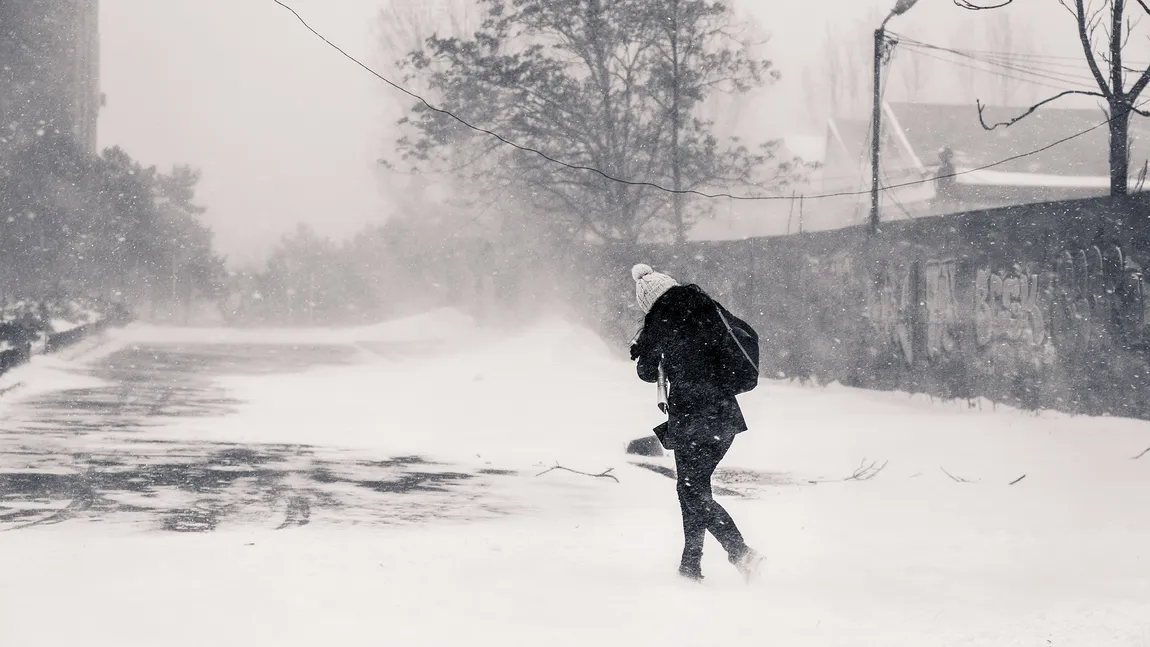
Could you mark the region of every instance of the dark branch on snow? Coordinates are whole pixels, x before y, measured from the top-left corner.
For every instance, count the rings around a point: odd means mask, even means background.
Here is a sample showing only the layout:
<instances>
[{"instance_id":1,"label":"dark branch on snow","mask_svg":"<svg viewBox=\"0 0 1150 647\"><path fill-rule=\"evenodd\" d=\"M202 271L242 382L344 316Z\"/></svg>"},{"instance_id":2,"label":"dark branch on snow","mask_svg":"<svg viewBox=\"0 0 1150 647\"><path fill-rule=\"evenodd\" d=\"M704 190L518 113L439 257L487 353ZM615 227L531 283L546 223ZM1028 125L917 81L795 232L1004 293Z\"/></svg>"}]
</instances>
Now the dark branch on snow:
<instances>
[{"instance_id":1,"label":"dark branch on snow","mask_svg":"<svg viewBox=\"0 0 1150 647\"><path fill-rule=\"evenodd\" d=\"M889 461L885 462L880 466L877 465L877 461L873 462L869 465L866 464L866 458L860 464L859 468L855 470L852 476L845 478L844 481L864 481L872 479L886 467Z\"/></svg>"},{"instance_id":2,"label":"dark branch on snow","mask_svg":"<svg viewBox=\"0 0 1150 647\"><path fill-rule=\"evenodd\" d=\"M556 465L536 475L536 477L543 475L556 470L560 470L569 472L580 475L596 478L609 478L618 483L619 479L611 473L614 468L609 468L603 472L598 474L593 474L575 470L556 464Z\"/></svg>"},{"instance_id":3,"label":"dark branch on snow","mask_svg":"<svg viewBox=\"0 0 1150 647\"><path fill-rule=\"evenodd\" d=\"M1013 481L1009 483L1009 485L1013 485L1018 483L1024 479L1025 479L1027 475L1023 473L1023 475L1019 477Z\"/></svg>"},{"instance_id":4,"label":"dark branch on snow","mask_svg":"<svg viewBox=\"0 0 1150 647\"><path fill-rule=\"evenodd\" d=\"M940 466L941 471L942 471L950 478L954 481L960 483L971 483L971 481L961 477L956 476L952 474L943 467Z\"/></svg>"}]
</instances>

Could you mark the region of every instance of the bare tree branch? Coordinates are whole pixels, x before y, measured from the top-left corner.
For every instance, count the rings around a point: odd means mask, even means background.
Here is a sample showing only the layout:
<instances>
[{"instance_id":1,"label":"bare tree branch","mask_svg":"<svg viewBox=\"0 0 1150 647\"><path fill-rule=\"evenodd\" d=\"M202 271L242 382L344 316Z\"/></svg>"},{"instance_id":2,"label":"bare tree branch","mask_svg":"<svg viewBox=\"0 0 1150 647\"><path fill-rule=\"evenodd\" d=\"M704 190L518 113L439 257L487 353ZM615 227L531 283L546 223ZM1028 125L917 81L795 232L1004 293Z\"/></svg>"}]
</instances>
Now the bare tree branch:
<instances>
[{"instance_id":1,"label":"bare tree branch","mask_svg":"<svg viewBox=\"0 0 1150 647\"><path fill-rule=\"evenodd\" d=\"M1122 47L1124 50L1132 38L1134 32L1140 24L1143 16L1140 16L1136 19L1127 19L1125 33L1122 40ZM1123 69L1128 69L1124 67Z\"/></svg>"},{"instance_id":2,"label":"bare tree branch","mask_svg":"<svg viewBox=\"0 0 1150 647\"><path fill-rule=\"evenodd\" d=\"M943 467L940 466L941 471L942 471L950 478L954 481L960 483L970 483L972 482L962 477L958 477L952 474Z\"/></svg>"},{"instance_id":3,"label":"bare tree branch","mask_svg":"<svg viewBox=\"0 0 1150 647\"><path fill-rule=\"evenodd\" d=\"M1125 63L1123 63L1122 67L1124 71L1129 72L1133 72L1141 74L1143 70L1140 68L1135 68ZM1112 62L1108 56L1102 55L1100 53L1099 57L1102 61L1108 65L1112 64Z\"/></svg>"},{"instance_id":4,"label":"bare tree branch","mask_svg":"<svg viewBox=\"0 0 1150 647\"><path fill-rule=\"evenodd\" d=\"M1150 453L1150 448L1148 448L1136 456L1131 459L1133 460L1137 460Z\"/></svg>"},{"instance_id":5,"label":"bare tree branch","mask_svg":"<svg viewBox=\"0 0 1150 647\"><path fill-rule=\"evenodd\" d=\"M1077 19L1077 15L1072 7L1068 4L1067 0L1057 0L1061 6L1065 8L1076 21Z\"/></svg>"},{"instance_id":6,"label":"bare tree branch","mask_svg":"<svg viewBox=\"0 0 1150 647\"><path fill-rule=\"evenodd\" d=\"M1124 77L1121 64L1123 43L1121 37L1122 21L1124 10L1124 0L1110 0L1114 3L1112 9L1112 27L1108 34L1110 46L1111 63L1111 92L1116 97L1124 97Z\"/></svg>"},{"instance_id":7,"label":"bare tree branch","mask_svg":"<svg viewBox=\"0 0 1150 647\"><path fill-rule=\"evenodd\" d=\"M565 471L580 475L596 478L609 478L618 483L619 479L615 476L611 474L614 468L609 468L603 472L598 474L593 474L579 471L564 467L558 464L536 475L536 477L541 476L550 472L558 470Z\"/></svg>"},{"instance_id":8,"label":"bare tree branch","mask_svg":"<svg viewBox=\"0 0 1150 647\"><path fill-rule=\"evenodd\" d=\"M1075 0L1075 6L1077 10L1076 17L1080 39L1089 68L1105 98L1109 99L1113 98L1113 93L1099 67L1094 55L1092 41L1088 30L1086 12L1084 5L1084 0Z\"/></svg>"},{"instance_id":9,"label":"bare tree branch","mask_svg":"<svg viewBox=\"0 0 1150 647\"><path fill-rule=\"evenodd\" d=\"M883 463L881 466L877 466L877 461L873 462L869 465L866 464L866 459L864 458L860 465L849 478L842 479L845 481L864 481L872 479L880 473L887 465L889 461Z\"/></svg>"},{"instance_id":10,"label":"bare tree branch","mask_svg":"<svg viewBox=\"0 0 1150 647\"><path fill-rule=\"evenodd\" d=\"M1011 4L1014 0L1001 0L998 4L990 5L978 5L973 3L968 0L953 0L954 4L960 8L975 11L989 10L1001 8Z\"/></svg>"},{"instance_id":11,"label":"bare tree branch","mask_svg":"<svg viewBox=\"0 0 1150 647\"><path fill-rule=\"evenodd\" d=\"M986 106L982 104L978 99L976 103L980 123L985 130L993 130L1000 126L1005 127L1009 127L1033 113L1042 106L1068 95L1077 95L1094 96L1102 98L1108 98L1103 95L1095 92L1074 90L1067 90L1042 101L1032 106L1027 110L1019 115L1005 122L1001 122L988 126L983 117Z\"/></svg>"},{"instance_id":12,"label":"bare tree branch","mask_svg":"<svg viewBox=\"0 0 1150 647\"><path fill-rule=\"evenodd\" d=\"M1125 96L1131 101L1137 98L1150 82L1150 67L1147 68L1131 88L1131 90Z\"/></svg>"},{"instance_id":13,"label":"bare tree branch","mask_svg":"<svg viewBox=\"0 0 1150 647\"><path fill-rule=\"evenodd\" d=\"M1023 475L1019 477L1013 481L1008 484L1010 485L1014 485L1025 479L1027 475L1023 473Z\"/></svg>"},{"instance_id":14,"label":"bare tree branch","mask_svg":"<svg viewBox=\"0 0 1150 647\"><path fill-rule=\"evenodd\" d=\"M889 461L885 462L881 465L877 465L877 461L873 462L868 465L865 458L864 458L859 467L849 477L838 479L822 479L808 480L808 484L833 483L856 481L866 481L872 479L880 473L887 465Z\"/></svg>"}]
</instances>

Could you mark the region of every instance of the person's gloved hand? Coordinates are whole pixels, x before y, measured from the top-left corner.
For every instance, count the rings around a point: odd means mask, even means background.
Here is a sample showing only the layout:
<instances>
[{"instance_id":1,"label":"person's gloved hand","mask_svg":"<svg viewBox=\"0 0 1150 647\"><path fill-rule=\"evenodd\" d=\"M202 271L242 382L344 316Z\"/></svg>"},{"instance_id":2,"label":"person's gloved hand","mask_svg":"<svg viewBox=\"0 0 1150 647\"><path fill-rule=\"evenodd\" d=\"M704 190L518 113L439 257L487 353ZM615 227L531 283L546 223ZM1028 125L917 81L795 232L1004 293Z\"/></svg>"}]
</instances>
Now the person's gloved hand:
<instances>
[{"instance_id":1,"label":"person's gloved hand","mask_svg":"<svg viewBox=\"0 0 1150 647\"><path fill-rule=\"evenodd\" d=\"M640 353L638 346L638 344L632 344L630 348L630 359L633 361L639 357Z\"/></svg>"}]
</instances>

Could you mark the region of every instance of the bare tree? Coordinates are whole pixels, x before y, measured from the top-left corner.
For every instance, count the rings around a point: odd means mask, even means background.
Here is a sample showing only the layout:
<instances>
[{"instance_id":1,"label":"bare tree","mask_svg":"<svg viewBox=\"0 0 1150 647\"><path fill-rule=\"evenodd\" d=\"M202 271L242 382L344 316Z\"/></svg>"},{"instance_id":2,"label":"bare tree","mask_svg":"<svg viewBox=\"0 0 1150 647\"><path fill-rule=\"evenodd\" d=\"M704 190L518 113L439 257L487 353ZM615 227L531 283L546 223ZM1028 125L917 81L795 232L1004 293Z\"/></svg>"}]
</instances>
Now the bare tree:
<instances>
[{"instance_id":1,"label":"bare tree","mask_svg":"<svg viewBox=\"0 0 1150 647\"><path fill-rule=\"evenodd\" d=\"M873 51L872 31L881 23L882 16L875 10L871 10L866 16L845 26L828 24L825 30L822 47L823 55L815 66L808 68L804 83L812 105L827 106L826 110L841 114L865 114L870 106Z\"/></svg>"},{"instance_id":2,"label":"bare tree","mask_svg":"<svg viewBox=\"0 0 1150 647\"><path fill-rule=\"evenodd\" d=\"M913 102L920 101L923 90L929 82L931 60L921 56L912 56L901 59L898 64L901 70L901 77L905 88L907 100Z\"/></svg>"},{"instance_id":3,"label":"bare tree","mask_svg":"<svg viewBox=\"0 0 1150 647\"><path fill-rule=\"evenodd\" d=\"M421 49L429 38L436 36L446 38L465 36L472 33L479 25L478 11L474 0L389 0L379 10L377 27L384 68L396 76L402 66L401 62L411 52ZM407 88L418 94L427 93L430 88L429 82L419 77L406 78ZM409 107L406 96L392 93L400 109L405 112Z\"/></svg>"},{"instance_id":4,"label":"bare tree","mask_svg":"<svg viewBox=\"0 0 1150 647\"><path fill-rule=\"evenodd\" d=\"M723 4L706 0L658 0L651 3L655 60L653 77L656 82L654 99L667 113L670 139L668 149L671 167L673 220L676 242L686 242L688 223L682 191L685 187L684 174L691 174L698 183L729 179L707 171L686 168L690 157L688 151L701 148L702 140L711 136L711 123L691 119L698 107L713 90L730 93L744 93L778 76L769 61L757 59L750 55L750 43L738 41L735 37L730 9ZM707 161L702 166L717 170L726 168Z\"/></svg>"},{"instance_id":5,"label":"bare tree","mask_svg":"<svg viewBox=\"0 0 1150 647\"><path fill-rule=\"evenodd\" d=\"M387 0L379 10L376 25L376 36L379 47L380 69L392 77L402 77L406 88L417 94L431 98L435 92L427 75L406 74L405 60L410 52L422 49L431 37L456 38L468 35L478 28L481 19L475 0ZM450 196L475 194L473 187L458 179L452 183L430 182L421 173L401 171L388 159L380 159L380 167L390 173L380 177L380 182L395 206L404 214L426 213L433 210L450 213L459 209L463 218L476 209L474 200L459 200ZM401 93L390 92L385 96L392 101L392 114L395 119L409 111L409 97ZM453 166L468 165L475 157L460 154L455 158Z\"/></svg>"},{"instance_id":6,"label":"bare tree","mask_svg":"<svg viewBox=\"0 0 1150 647\"><path fill-rule=\"evenodd\" d=\"M1107 105L1109 132L1110 191L1112 195L1126 195L1128 191L1129 169L1129 121L1132 113L1150 117L1150 112L1140 109L1139 97L1150 81L1150 65L1141 71L1123 65L1123 53L1138 23L1136 18L1127 17L1127 0L1104 0L1097 2L1082 0L1059 0L1060 4L1072 15L1076 23L1079 41L1088 67L1098 87L1098 91L1066 90L1040 101L1018 115L1004 122L987 124L983 116L984 106L978 101L979 118L983 127L989 131L999 127L1008 127L1032 114L1045 105L1067 96L1092 96L1104 99ZM1141 10L1138 15L1150 14L1150 7L1145 0L1135 0ZM1133 84L1127 84L1127 73L1137 74ZM1006 0L992 9L1010 4L1010 0ZM1105 74L1099 61L1108 68Z\"/></svg>"},{"instance_id":7,"label":"bare tree","mask_svg":"<svg viewBox=\"0 0 1150 647\"><path fill-rule=\"evenodd\" d=\"M959 67L957 74L960 80L960 87L956 88L960 93L965 92L965 96L972 96L977 94L978 84L978 73L983 70L968 64L964 64ZM954 42L961 39L961 36L956 36L952 35L952 47L957 47L958 43Z\"/></svg>"},{"instance_id":8,"label":"bare tree","mask_svg":"<svg viewBox=\"0 0 1150 647\"><path fill-rule=\"evenodd\" d=\"M992 19L985 32L990 49L1006 54L1013 54L1015 49L1015 27L1013 23L1012 16L1009 12L1003 11ZM1016 88L1015 81L1007 75L1000 75L998 79L997 95L996 100L1001 106L1010 106L1014 97Z\"/></svg>"},{"instance_id":9,"label":"bare tree","mask_svg":"<svg viewBox=\"0 0 1150 647\"><path fill-rule=\"evenodd\" d=\"M421 169L452 165L466 182L500 184L554 224L553 235L569 240L606 240L628 242L683 236L692 216L704 210L671 209L674 192L652 190L669 184L687 190L726 185L775 193L789 180L794 165L776 158L777 146L751 150L738 141L721 141L713 124L695 110L713 91L753 88L770 79L769 63L752 59L726 39L727 10L718 3L699 0L481 0L484 16L480 27L468 37L431 38L408 56L406 72L428 78L441 109L418 103L400 125L407 133L397 144L400 157ZM465 126L443 111L449 110L490 131ZM476 161L458 165L459 153Z\"/></svg>"},{"instance_id":10,"label":"bare tree","mask_svg":"<svg viewBox=\"0 0 1150 647\"><path fill-rule=\"evenodd\" d=\"M984 32L988 49L992 50L997 57L1013 64L1018 64L1020 56L1033 52L1033 43L1030 37L1030 32L1018 25L1014 15L1007 11L995 12ZM1001 74L998 79L995 100L1001 106L1017 105L1032 99L1033 93L1028 85L1011 78L1009 74Z\"/></svg>"}]
</instances>

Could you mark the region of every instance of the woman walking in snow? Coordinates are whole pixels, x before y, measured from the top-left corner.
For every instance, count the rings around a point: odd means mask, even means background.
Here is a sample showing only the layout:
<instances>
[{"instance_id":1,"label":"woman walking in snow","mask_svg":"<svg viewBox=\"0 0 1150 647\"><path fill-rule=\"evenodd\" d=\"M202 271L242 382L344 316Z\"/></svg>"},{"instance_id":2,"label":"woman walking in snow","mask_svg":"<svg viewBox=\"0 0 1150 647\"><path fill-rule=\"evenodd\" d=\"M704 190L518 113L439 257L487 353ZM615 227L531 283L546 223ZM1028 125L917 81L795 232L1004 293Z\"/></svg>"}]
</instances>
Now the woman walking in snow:
<instances>
[{"instance_id":1,"label":"woman walking in snow","mask_svg":"<svg viewBox=\"0 0 1150 647\"><path fill-rule=\"evenodd\" d=\"M654 272L649 265L639 264L632 268L638 302L645 313L643 329L631 347L631 360L637 360L637 374L644 382L660 382L660 370L669 386L667 401L668 424L660 439L665 447L674 452L677 476L677 492L681 508L685 540L679 574L690 579L702 580L701 562L706 532L710 531L726 551L729 561L748 579L756 573L761 557L747 546L733 519L713 497L711 479L717 467L731 446L736 435L748 429L736 398L722 387L719 372L719 336L728 334L719 314L717 303L696 285L680 285L668 275Z\"/></svg>"}]
</instances>

